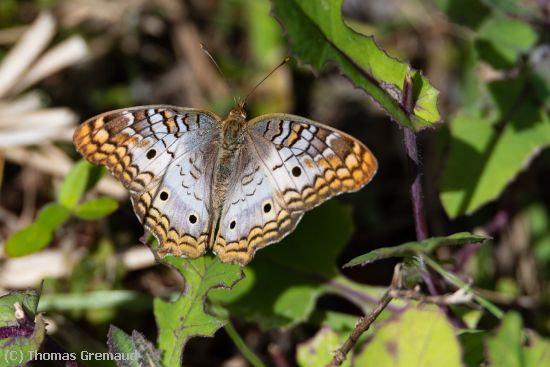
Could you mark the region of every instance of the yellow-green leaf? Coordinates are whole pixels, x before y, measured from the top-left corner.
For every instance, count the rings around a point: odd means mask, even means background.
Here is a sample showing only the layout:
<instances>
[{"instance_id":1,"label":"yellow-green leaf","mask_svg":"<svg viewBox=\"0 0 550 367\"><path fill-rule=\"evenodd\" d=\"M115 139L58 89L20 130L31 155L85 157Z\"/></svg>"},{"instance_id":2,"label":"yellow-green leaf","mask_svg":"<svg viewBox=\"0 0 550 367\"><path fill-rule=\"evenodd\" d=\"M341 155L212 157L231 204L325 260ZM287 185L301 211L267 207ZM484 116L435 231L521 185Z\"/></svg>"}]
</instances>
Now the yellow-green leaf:
<instances>
[{"instance_id":1,"label":"yellow-green leaf","mask_svg":"<svg viewBox=\"0 0 550 367\"><path fill-rule=\"evenodd\" d=\"M73 211L74 215L82 219L96 219L104 217L110 214L115 211L118 207L118 202L112 198L106 197L99 197L101 198L92 199L83 203L79 204Z\"/></svg>"},{"instance_id":2,"label":"yellow-green leaf","mask_svg":"<svg viewBox=\"0 0 550 367\"><path fill-rule=\"evenodd\" d=\"M462 367L460 346L453 327L442 312L434 307L427 307L423 308L410 308L375 331L372 339L362 352L358 354L354 360L355 366L413 367L421 366L426 367Z\"/></svg>"}]
</instances>

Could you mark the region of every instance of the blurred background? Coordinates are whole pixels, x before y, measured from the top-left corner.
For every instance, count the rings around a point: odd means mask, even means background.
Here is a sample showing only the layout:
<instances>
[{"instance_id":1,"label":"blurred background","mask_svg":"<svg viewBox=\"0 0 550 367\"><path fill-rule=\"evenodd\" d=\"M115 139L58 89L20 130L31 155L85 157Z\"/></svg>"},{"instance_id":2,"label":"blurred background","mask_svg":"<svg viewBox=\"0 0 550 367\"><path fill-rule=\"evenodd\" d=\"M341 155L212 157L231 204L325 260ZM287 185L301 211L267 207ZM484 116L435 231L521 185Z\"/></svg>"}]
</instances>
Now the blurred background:
<instances>
[{"instance_id":1,"label":"blurred background","mask_svg":"<svg viewBox=\"0 0 550 367\"><path fill-rule=\"evenodd\" d=\"M271 15L268 0L66 0L1 0L0 13L0 242L33 222L42 207L56 198L56 191L78 157L71 142L75 126L90 117L109 110L143 104L167 104L208 109L224 117L234 104L234 98L243 96L291 52L282 28ZM510 176L502 192L466 215L445 209L440 195L454 136L447 123L472 106L481 104L480 111L490 110L478 93L476 85L513 78L536 56L548 61L548 31L520 50L511 65L499 66L482 58L481 32L493 10L479 0L451 1L346 0L342 11L348 25L359 33L373 35L378 45L391 55L422 71L440 92L439 107L444 122L419 134L428 225L432 237L466 230L492 236L494 241L459 252L451 266L481 288L483 295L505 309L521 310L527 325L544 335L550 334L548 274L550 270L550 152L541 143L522 164L522 169ZM48 312L50 334L69 350L91 349L104 350L108 324L141 331L152 341L156 336L151 297L170 295L184 287L180 276L164 266L156 264L148 249L138 242L144 231L133 213L126 191L112 178L106 175L90 194L114 197L121 206L108 217L90 222L73 218L57 229L48 247L26 257L8 258L0 245L0 292L43 286L42 309ZM362 140L379 159L379 172L366 189L336 199L353 210L354 234L334 263L338 266L379 246L397 245L415 239L407 181L407 163L401 129L362 91L356 88L333 66L319 73L293 59L261 85L249 101L249 116L273 112L294 113L334 126ZM291 361L295 345L309 338L318 327L307 323L287 330L262 330L255 323L236 319L235 324L240 334L262 356L284 355ZM223 330L212 339L191 340L183 361L190 366L243 366L247 365ZM394 261L381 261L364 268L345 269L344 274L355 282L384 287L390 282ZM322 296L317 303L317 309L331 308L354 316L361 312L354 304L334 296ZM104 290L128 292L112 293L114 301L99 300L86 294ZM201 49L201 42L226 74L224 79ZM451 251L443 248L438 256L450 257ZM474 163L463 158L458 164L468 166Z\"/></svg>"}]
</instances>

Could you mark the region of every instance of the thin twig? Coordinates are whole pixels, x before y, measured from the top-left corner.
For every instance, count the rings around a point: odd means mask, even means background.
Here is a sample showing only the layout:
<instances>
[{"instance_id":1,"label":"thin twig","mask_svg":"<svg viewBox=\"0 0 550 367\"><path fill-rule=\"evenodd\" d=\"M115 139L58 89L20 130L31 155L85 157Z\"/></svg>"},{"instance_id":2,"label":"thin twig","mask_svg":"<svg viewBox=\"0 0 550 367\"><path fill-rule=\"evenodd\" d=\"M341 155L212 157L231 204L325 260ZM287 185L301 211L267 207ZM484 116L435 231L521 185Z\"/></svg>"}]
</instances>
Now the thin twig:
<instances>
[{"instance_id":1,"label":"thin twig","mask_svg":"<svg viewBox=\"0 0 550 367\"><path fill-rule=\"evenodd\" d=\"M357 341L362 334L369 329L372 324L391 301L393 299L389 289L382 297L372 311L368 315L361 317L349 337L339 349L335 351L332 359L326 367L336 367L341 365L346 358L347 355L354 346Z\"/></svg>"},{"instance_id":2,"label":"thin twig","mask_svg":"<svg viewBox=\"0 0 550 367\"><path fill-rule=\"evenodd\" d=\"M336 367L341 365L346 358L346 357L362 334L369 329L372 324L393 299L392 294L393 290L401 288L401 264L399 264L394 268L394 272L391 284L389 288L383 295L370 313L360 318L355 327L348 338L341 347L334 352L332 360L328 363L326 367Z\"/></svg>"},{"instance_id":3,"label":"thin twig","mask_svg":"<svg viewBox=\"0 0 550 367\"><path fill-rule=\"evenodd\" d=\"M394 289L390 290L390 295L396 299L415 300L423 303L427 303L439 305L447 305L466 304L470 303L474 300L474 296L472 292L465 288L461 288L454 292L454 293L435 296L426 295L415 290L411 290L405 289L406 290Z\"/></svg>"},{"instance_id":4,"label":"thin twig","mask_svg":"<svg viewBox=\"0 0 550 367\"><path fill-rule=\"evenodd\" d=\"M450 283L459 288L471 288L468 284L455 275L447 271L436 261L432 259L428 256L425 256L424 259L427 265L429 266L442 276ZM502 319L504 315L504 312L491 302L478 294L474 292L474 298L480 305L486 309L498 319Z\"/></svg>"}]
</instances>

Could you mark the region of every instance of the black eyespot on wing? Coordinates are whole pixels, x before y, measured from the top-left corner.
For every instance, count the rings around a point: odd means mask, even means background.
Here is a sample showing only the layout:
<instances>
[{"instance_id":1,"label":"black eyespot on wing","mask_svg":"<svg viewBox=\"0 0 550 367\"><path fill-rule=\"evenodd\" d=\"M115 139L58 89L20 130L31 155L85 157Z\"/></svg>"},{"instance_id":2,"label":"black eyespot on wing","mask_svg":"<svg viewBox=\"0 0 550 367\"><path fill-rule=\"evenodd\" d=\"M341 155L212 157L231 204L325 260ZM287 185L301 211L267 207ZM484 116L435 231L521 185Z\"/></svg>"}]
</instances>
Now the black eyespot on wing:
<instances>
[{"instance_id":1,"label":"black eyespot on wing","mask_svg":"<svg viewBox=\"0 0 550 367\"><path fill-rule=\"evenodd\" d=\"M264 213L267 213L271 211L271 207L272 208L270 203L266 203L265 205L264 203L263 209Z\"/></svg>"},{"instance_id":2,"label":"black eyespot on wing","mask_svg":"<svg viewBox=\"0 0 550 367\"><path fill-rule=\"evenodd\" d=\"M234 220L230 222L230 229L234 229L236 225L236 224L235 220Z\"/></svg>"},{"instance_id":3,"label":"black eyespot on wing","mask_svg":"<svg viewBox=\"0 0 550 367\"><path fill-rule=\"evenodd\" d=\"M162 191L159 196L162 201L166 201L167 200L169 196L167 192L166 191Z\"/></svg>"},{"instance_id":4,"label":"black eyespot on wing","mask_svg":"<svg viewBox=\"0 0 550 367\"><path fill-rule=\"evenodd\" d=\"M192 224L196 223L198 219L196 215L192 214L189 217L189 222Z\"/></svg>"},{"instance_id":5,"label":"black eyespot on wing","mask_svg":"<svg viewBox=\"0 0 550 367\"><path fill-rule=\"evenodd\" d=\"M301 168L297 166L296 166L294 167L293 167L291 171L293 176L296 177L300 176L302 172Z\"/></svg>"},{"instance_id":6,"label":"black eyespot on wing","mask_svg":"<svg viewBox=\"0 0 550 367\"><path fill-rule=\"evenodd\" d=\"M149 149L151 150L147 151L146 156L148 159L152 159L156 156L156 152L157 153L155 149Z\"/></svg>"}]
</instances>

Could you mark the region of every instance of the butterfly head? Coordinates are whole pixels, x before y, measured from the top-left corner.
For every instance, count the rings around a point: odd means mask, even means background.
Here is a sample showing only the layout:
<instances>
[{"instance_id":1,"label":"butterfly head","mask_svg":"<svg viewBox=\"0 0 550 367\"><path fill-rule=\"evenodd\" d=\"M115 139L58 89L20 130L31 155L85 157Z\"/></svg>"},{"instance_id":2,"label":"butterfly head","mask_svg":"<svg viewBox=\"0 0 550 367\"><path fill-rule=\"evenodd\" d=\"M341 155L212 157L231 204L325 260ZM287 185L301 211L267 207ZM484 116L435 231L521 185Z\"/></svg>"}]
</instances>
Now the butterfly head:
<instances>
[{"instance_id":1,"label":"butterfly head","mask_svg":"<svg viewBox=\"0 0 550 367\"><path fill-rule=\"evenodd\" d=\"M246 119L247 115L245 107L245 102L243 101L238 101L235 106L236 107L233 107L229 113L229 116L227 120L236 120L242 122L246 121Z\"/></svg>"}]
</instances>

